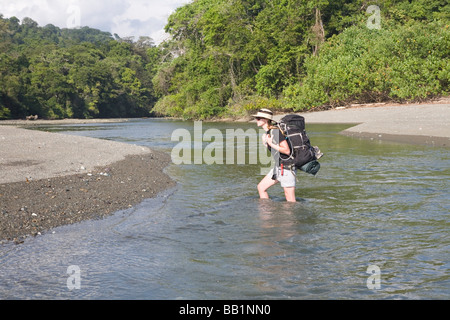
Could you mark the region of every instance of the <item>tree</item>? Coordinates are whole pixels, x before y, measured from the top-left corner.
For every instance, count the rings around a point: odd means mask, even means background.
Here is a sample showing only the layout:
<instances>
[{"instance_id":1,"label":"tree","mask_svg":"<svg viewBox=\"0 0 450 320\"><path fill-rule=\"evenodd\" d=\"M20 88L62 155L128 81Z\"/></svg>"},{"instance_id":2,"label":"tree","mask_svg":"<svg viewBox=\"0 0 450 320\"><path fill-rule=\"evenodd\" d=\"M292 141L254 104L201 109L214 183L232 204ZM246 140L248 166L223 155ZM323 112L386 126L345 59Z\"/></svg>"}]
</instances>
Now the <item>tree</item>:
<instances>
[{"instance_id":1,"label":"tree","mask_svg":"<svg viewBox=\"0 0 450 320\"><path fill-rule=\"evenodd\" d=\"M109 33L86 27L78 29L62 29L50 24L40 28L35 21L27 17L20 26L18 18L4 19L0 16L0 118L22 118L31 114L37 114L42 118L55 118L76 117L81 118L104 117L127 117L148 115L156 99L153 94L152 78L155 72L155 67L149 68L149 58L146 50L153 48L151 38L143 37L136 43L127 43L113 39Z\"/></svg>"}]
</instances>

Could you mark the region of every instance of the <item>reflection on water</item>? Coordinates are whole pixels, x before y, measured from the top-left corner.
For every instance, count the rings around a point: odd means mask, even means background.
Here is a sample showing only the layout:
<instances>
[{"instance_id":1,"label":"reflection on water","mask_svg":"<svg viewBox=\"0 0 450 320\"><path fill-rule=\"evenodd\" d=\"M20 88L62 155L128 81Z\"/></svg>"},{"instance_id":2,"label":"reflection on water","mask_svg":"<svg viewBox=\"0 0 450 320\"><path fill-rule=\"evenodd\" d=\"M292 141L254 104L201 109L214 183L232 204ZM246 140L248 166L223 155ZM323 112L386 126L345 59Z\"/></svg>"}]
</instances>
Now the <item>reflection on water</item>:
<instances>
[{"instance_id":1,"label":"reflection on water","mask_svg":"<svg viewBox=\"0 0 450 320\"><path fill-rule=\"evenodd\" d=\"M261 178L259 165L171 165L166 170L177 182L177 187L126 211L118 212L107 219L58 228L47 234L26 241L21 245L5 244L0 247L0 298L113 299L447 299L449 295L449 204L448 183L450 163L448 150L348 138L336 134L344 127L332 125L312 125L307 128L313 141L326 153L318 177L299 174L296 203L285 203L281 186L270 189L271 200L258 200L256 186ZM68 126L53 128L63 132L144 145L169 152L176 143L171 141L171 133L178 128L193 129L193 123L161 120L137 120L128 123ZM366 272L369 265L377 265L381 270L381 290L369 290L366 284L369 276ZM67 268L72 265L80 266L81 290L67 290ZM252 124L203 123L203 129L252 128Z\"/></svg>"}]
</instances>

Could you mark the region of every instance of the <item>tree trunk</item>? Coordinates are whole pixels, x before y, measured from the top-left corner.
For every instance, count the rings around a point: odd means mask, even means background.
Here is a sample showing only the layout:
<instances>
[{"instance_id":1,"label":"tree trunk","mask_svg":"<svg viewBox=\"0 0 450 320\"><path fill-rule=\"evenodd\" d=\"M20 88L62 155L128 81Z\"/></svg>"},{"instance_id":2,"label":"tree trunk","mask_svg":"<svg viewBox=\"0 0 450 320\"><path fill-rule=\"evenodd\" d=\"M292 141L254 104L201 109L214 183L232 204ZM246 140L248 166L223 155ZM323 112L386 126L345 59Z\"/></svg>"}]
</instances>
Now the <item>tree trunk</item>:
<instances>
[{"instance_id":1,"label":"tree trunk","mask_svg":"<svg viewBox=\"0 0 450 320\"><path fill-rule=\"evenodd\" d=\"M320 46L325 40L325 33L321 16L320 10L316 7L315 10L315 24L312 28L312 31L315 39L314 40L314 48L313 55L316 56L318 52Z\"/></svg>"}]
</instances>

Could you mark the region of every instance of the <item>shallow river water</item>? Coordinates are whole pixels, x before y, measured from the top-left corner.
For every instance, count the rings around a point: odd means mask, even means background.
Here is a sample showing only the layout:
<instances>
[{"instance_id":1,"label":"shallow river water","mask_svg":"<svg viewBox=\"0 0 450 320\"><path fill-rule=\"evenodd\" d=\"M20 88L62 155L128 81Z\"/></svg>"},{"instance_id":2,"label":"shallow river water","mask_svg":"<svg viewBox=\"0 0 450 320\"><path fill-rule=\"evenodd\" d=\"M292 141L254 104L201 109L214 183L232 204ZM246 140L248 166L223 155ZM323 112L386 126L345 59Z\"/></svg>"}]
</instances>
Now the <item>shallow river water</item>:
<instances>
[{"instance_id":1,"label":"shallow river water","mask_svg":"<svg viewBox=\"0 0 450 320\"><path fill-rule=\"evenodd\" d=\"M165 171L177 182L177 186L128 210L118 212L107 218L58 228L18 245L7 243L0 245L0 299L448 299L450 295L449 187L450 167L449 149L350 138L337 134L347 126L339 125L308 125L307 130L314 145L319 145L325 155L321 160L322 167L317 177L298 173L297 204L285 203L282 188L276 185L270 192L271 201L258 200L256 186L261 178L261 164L250 163L257 151L241 148L237 138L236 150L246 151L245 164L212 163L171 164ZM191 133L195 139L195 126L193 122L145 119L125 123L47 127L46 130L113 140L142 145L170 153L174 148L183 146L179 139L171 139L174 133ZM201 123L201 133L225 134L227 129L237 133L256 128L252 123ZM212 139L192 145L202 152L213 146ZM223 153L217 148L214 157Z\"/></svg>"}]
</instances>

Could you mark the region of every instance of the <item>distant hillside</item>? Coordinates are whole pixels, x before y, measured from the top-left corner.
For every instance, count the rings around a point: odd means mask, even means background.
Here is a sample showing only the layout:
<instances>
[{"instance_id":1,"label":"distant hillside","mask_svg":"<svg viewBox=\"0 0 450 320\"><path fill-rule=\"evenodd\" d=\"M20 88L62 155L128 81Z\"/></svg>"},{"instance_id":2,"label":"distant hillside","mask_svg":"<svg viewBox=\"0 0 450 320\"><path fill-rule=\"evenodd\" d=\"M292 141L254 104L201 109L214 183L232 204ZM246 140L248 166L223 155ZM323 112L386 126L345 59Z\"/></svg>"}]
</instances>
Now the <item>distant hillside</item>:
<instances>
[{"instance_id":1,"label":"distant hillside","mask_svg":"<svg viewBox=\"0 0 450 320\"><path fill-rule=\"evenodd\" d=\"M150 38L142 37L135 42L131 38L121 39L116 35L114 39L109 33L87 27L76 29L61 29L52 25L41 27L30 18L24 18L21 23L17 18L4 19L0 14L0 119L15 118L24 118L29 115L37 115L41 118L57 119L62 118L131 117L149 115L156 100L153 91L152 79L154 75L158 49L154 47Z\"/></svg>"}]
</instances>

